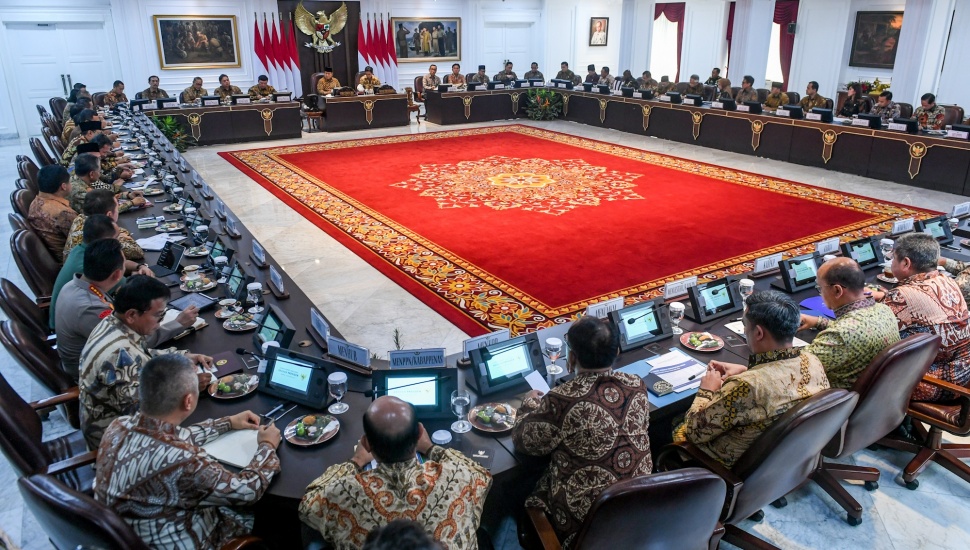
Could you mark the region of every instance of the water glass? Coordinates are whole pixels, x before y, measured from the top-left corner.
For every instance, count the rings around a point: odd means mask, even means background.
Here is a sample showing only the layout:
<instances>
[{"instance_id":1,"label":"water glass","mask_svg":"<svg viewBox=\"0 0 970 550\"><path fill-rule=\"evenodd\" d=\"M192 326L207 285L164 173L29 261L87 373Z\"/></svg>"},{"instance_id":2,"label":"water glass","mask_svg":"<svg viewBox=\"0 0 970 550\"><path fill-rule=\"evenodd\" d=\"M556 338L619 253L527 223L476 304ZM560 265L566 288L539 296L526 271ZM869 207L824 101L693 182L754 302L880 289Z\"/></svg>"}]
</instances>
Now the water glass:
<instances>
[{"instance_id":1,"label":"water glass","mask_svg":"<svg viewBox=\"0 0 970 550\"><path fill-rule=\"evenodd\" d=\"M684 333L683 329L678 326L683 319L685 314L685 307L683 303L679 302L673 302L668 306L670 320L672 325L672 334L679 335Z\"/></svg>"},{"instance_id":2,"label":"water glass","mask_svg":"<svg viewBox=\"0 0 970 550\"><path fill-rule=\"evenodd\" d=\"M459 389L452 392L451 397L451 405L453 411L459 419L451 425L451 430L456 433L465 433L471 430L471 424L467 419L468 412L471 400L469 392L464 389Z\"/></svg>"},{"instance_id":3,"label":"water glass","mask_svg":"<svg viewBox=\"0 0 970 550\"><path fill-rule=\"evenodd\" d=\"M551 363L547 368L547 374L555 376L562 373L562 368L555 363L561 357L563 344L562 340L558 338L548 338L545 342L545 346L544 350Z\"/></svg>"},{"instance_id":4,"label":"water glass","mask_svg":"<svg viewBox=\"0 0 970 550\"><path fill-rule=\"evenodd\" d=\"M740 279L738 288L742 301L743 307L747 307L745 305L747 298L753 294L755 284L753 280L747 279Z\"/></svg>"},{"instance_id":5,"label":"water glass","mask_svg":"<svg viewBox=\"0 0 970 550\"><path fill-rule=\"evenodd\" d=\"M254 282L247 285L247 299L246 301L250 306L247 311L251 314L255 315L264 311L264 308L260 304L262 297L262 284L258 282Z\"/></svg>"},{"instance_id":6,"label":"water glass","mask_svg":"<svg viewBox=\"0 0 970 550\"><path fill-rule=\"evenodd\" d=\"M345 372L336 371L327 376L329 393L336 401L326 410L333 414L341 414L349 410L349 406L341 401L347 390L347 376Z\"/></svg>"},{"instance_id":7,"label":"water glass","mask_svg":"<svg viewBox=\"0 0 970 550\"><path fill-rule=\"evenodd\" d=\"M960 221L958 218L950 218L948 221L951 231L951 233L957 229L959 227Z\"/></svg>"}]
</instances>

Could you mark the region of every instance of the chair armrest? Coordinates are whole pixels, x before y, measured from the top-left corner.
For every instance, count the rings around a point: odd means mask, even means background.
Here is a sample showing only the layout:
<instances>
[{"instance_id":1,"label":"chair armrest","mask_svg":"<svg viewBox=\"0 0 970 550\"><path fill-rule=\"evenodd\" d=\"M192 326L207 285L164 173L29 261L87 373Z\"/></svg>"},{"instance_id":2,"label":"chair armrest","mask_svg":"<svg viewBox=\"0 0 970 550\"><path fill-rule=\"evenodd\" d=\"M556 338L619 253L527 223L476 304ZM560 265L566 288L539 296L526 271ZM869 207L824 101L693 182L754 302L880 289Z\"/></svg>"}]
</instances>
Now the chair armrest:
<instances>
[{"instance_id":1,"label":"chair armrest","mask_svg":"<svg viewBox=\"0 0 970 550\"><path fill-rule=\"evenodd\" d=\"M247 548L268 548L267 544L261 538L251 535L247 535L245 536L240 536L227 540L220 548L220 550L241 550Z\"/></svg>"},{"instance_id":2,"label":"chair armrest","mask_svg":"<svg viewBox=\"0 0 970 550\"><path fill-rule=\"evenodd\" d=\"M35 298L35 302L39 307L44 308L49 308L51 301L51 296L43 296Z\"/></svg>"},{"instance_id":3,"label":"chair armrest","mask_svg":"<svg viewBox=\"0 0 970 550\"><path fill-rule=\"evenodd\" d=\"M681 453L685 454L692 460L698 463L700 467L707 469L724 480L726 484L726 496L721 518L727 518L733 510L737 495L743 485L743 481L733 472L691 443L686 441L667 444L657 458L657 471L667 471L663 466L675 456L680 457Z\"/></svg>"},{"instance_id":4,"label":"chair armrest","mask_svg":"<svg viewBox=\"0 0 970 550\"><path fill-rule=\"evenodd\" d=\"M532 525L536 532L544 550L557 550L561 548L561 544L558 539L552 526L542 509L534 507L527 507L526 511Z\"/></svg>"},{"instance_id":5,"label":"chair armrest","mask_svg":"<svg viewBox=\"0 0 970 550\"><path fill-rule=\"evenodd\" d=\"M55 476L60 474L95 462L97 455L97 451L88 451L88 452L73 456L69 458L50 465L49 465L46 473L51 476Z\"/></svg>"},{"instance_id":6,"label":"chair armrest","mask_svg":"<svg viewBox=\"0 0 970 550\"><path fill-rule=\"evenodd\" d=\"M78 400L79 398L79 387L74 387L64 393L30 403L31 408L38 410L59 405Z\"/></svg>"},{"instance_id":7,"label":"chair armrest","mask_svg":"<svg viewBox=\"0 0 970 550\"><path fill-rule=\"evenodd\" d=\"M932 385L958 395L960 397L970 399L970 389L943 380L931 375L927 374L923 376L922 382Z\"/></svg>"}]
</instances>

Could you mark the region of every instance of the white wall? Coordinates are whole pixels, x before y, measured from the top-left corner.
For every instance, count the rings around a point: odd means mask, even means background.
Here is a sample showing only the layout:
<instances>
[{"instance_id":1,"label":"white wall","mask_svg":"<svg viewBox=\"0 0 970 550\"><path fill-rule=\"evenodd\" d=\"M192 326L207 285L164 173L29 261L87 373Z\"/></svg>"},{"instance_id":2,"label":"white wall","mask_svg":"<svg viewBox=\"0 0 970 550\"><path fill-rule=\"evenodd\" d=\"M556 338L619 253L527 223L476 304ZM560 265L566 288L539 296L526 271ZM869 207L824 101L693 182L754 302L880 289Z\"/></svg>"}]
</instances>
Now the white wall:
<instances>
[{"instance_id":1,"label":"white wall","mask_svg":"<svg viewBox=\"0 0 970 550\"><path fill-rule=\"evenodd\" d=\"M0 139L14 138L18 136L13 107L11 99L13 95L4 73L3 64L0 62Z\"/></svg>"},{"instance_id":2,"label":"white wall","mask_svg":"<svg viewBox=\"0 0 970 550\"><path fill-rule=\"evenodd\" d=\"M958 30L970 28L970 7L962 2L958 2L953 18L951 29L958 29L949 40L938 88L936 92L938 102L948 104L970 105L970 71L966 70L965 60L970 58L970 40L965 32Z\"/></svg>"},{"instance_id":3,"label":"white wall","mask_svg":"<svg viewBox=\"0 0 970 550\"><path fill-rule=\"evenodd\" d=\"M726 56L726 42L725 37L730 3L726 0L687 0L686 5L680 72L680 81L687 81L691 74L698 74L703 82L710 73L713 67L723 67ZM732 79L733 85L739 85L740 79L736 82Z\"/></svg>"},{"instance_id":4,"label":"white wall","mask_svg":"<svg viewBox=\"0 0 970 550\"><path fill-rule=\"evenodd\" d=\"M850 53L856 18L856 13L860 11L904 11L906 4L905 0L851 0L848 23L843 38L843 54L840 61L841 69L839 79L839 85L861 80L873 81L876 77L885 82L892 79L894 70L858 67L849 66ZM907 19L904 15L904 29L907 25ZM915 21L909 24L915 24Z\"/></svg>"},{"instance_id":5,"label":"white wall","mask_svg":"<svg viewBox=\"0 0 970 550\"><path fill-rule=\"evenodd\" d=\"M800 2L788 89L803 94L807 83L814 80L820 84L819 93L825 97L834 98L839 86L842 66L839 61L843 59L846 47L843 33L850 32L850 25L854 24L854 14L851 10L851 3L844 0L813 0Z\"/></svg>"}]
</instances>

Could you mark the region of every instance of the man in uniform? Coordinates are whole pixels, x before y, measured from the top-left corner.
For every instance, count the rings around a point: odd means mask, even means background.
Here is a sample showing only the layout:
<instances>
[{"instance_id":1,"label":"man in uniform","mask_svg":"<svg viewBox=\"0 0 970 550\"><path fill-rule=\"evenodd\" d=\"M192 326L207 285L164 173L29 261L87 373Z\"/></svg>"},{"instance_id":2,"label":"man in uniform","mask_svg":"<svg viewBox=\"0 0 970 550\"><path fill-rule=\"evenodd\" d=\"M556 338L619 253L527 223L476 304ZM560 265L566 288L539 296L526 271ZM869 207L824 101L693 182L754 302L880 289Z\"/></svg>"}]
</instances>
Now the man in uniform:
<instances>
[{"instance_id":1,"label":"man in uniform","mask_svg":"<svg viewBox=\"0 0 970 550\"><path fill-rule=\"evenodd\" d=\"M639 89L644 90L656 90L659 84L656 80L652 78L651 72L648 70L643 72L641 77L637 79Z\"/></svg>"},{"instance_id":2,"label":"man in uniform","mask_svg":"<svg viewBox=\"0 0 970 550\"><path fill-rule=\"evenodd\" d=\"M140 94L141 99L156 100L162 98L168 98L169 96L165 90L159 88L159 77L154 75L153 75L148 78L149 87L142 91Z\"/></svg>"},{"instance_id":3,"label":"man in uniform","mask_svg":"<svg viewBox=\"0 0 970 550\"><path fill-rule=\"evenodd\" d=\"M703 96L705 90L704 85L700 83L698 75L694 74L689 78L689 83L686 90L686 94L700 95Z\"/></svg>"},{"instance_id":4,"label":"man in uniform","mask_svg":"<svg viewBox=\"0 0 970 550\"><path fill-rule=\"evenodd\" d=\"M513 81L518 79L516 73L512 69L514 64L510 61L506 61L505 65L505 69L494 76L493 80L497 82L501 82L508 85Z\"/></svg>"},{"instance_id":5,"label":"man in uniform","mask_svg":"<svg viewBox=\"0 0 970 550\"><path fill-rule=\"evenodd\" d=\"M564 61L561 64L561 70L557 73L556 78L558 80L567 80L572 81L575 77L575 73L569 69L568 62Z\"/></svg>"},{"instance_id":6,"label":"man in uniform","mask_svg":"<svg viewBox=\"0 0 970 550\"><path fill-rule=\"evenodd\" d=\"M145 202L143 191L128 191L123 189L124 180L119 178L107 184L101 180L101 166L100 159L96 153L86 153L78 155L74 172L70 177L70 188L68 197L71 208L78 212L82 212L86 195L92 189L106 189L114 193L119 200L119 212L125 212L134 207L144 206ZM60 247L63 252L64 243Z\"/></svg>"},{"instance_id":7,"label":"man in uniform","mask_svg":"<svg viewBox=\"0 0 970 550\"><path fill-rule=\"evenodd\" d=\"M69 167L76 155L78 145L91 142L94 136L100 133L102 126L100 121L91 120L89 121L80 123L80 134L75 138L71 140L65 150L60 160L60 164L65 167Z\"/></svg>"},{"instance_id":8,"label":"man in uniform","mask_svg":"<svg viewBox=\"0 0 970 550\"><path fill-rule=\"evenodd\" d=\"M318 94L323 95L327 95L331 94L333 90L341 86L338 80L333 77L333 69L329 66L324 68L323 78L320 78L317 82L316 89Z\"/></svg>"},{"instance_id":9,"label":"man in uniform","mask_svg":"<svg viewBox=\"0 0 970 550\"><path fill-rule=\"evenodd\" d=\"M737 103L741 104L746 101L758 102L758 92L753 88L754 78L749 75L745 75L742 80L741 87L736 96L735 99Z\"/></svg>"},{"instance_id":10,"label":"man in uniform","mask_svg":"<svg viewBox=\"0 0 970 550\"><path fill-rule=\"evenodd\" d=\"M452 73L446 75L444 82L449 85L462 87L466 86L466 82L465 77L461 72L460 64L454 63L452 66Z\"/></svg>"},{"instance_id":11,"label":"man in uniform","mask_svg":"<svg viewBox=\"0 0 970 550\"><path fill-rule=\"evenodd\" d=\"M124 103L128 102L128 99L124 92L125 85L121 80L114 81L112 90L107 93L104 97L104 103L105 107L110 108L114 107L117 103Z\"/></svg>"},{"instance_id":12,"label":"man in uniform","mask_svg":"<svg viewBox=\"0 0 970 550\"><path fill-rule=\"evenodd\" d=\"M191 103L202 98L201 97L209 95L207 90L202 87L203 81L201 77L195 77L193 80L192 85L183 90L182 95L182 99L184 103Z\"/></svg>"},{"instance_id":13,"label":"man in uniform","mask_svg":"<svg viewBox=\"0 0 970 550\"><path fill-rule=\"evenodd\" d=\"M484 84L490 81L486 74L486 69L485 65L478 65L478 72L470 77L469 83L477 83Z\"/></svg>"},{"instance_id":14,"label":"man in uniform","mask_svg":"<svg viewBox=\"0 0 970 550\"><path fill-rule=\"evenodd\" d=\"M399 23L399 27L396 33L396 37L398 49L397 58L407 58L409 53L408 42L408 36L411 32L404 28L403 24Z\"/></svg>"},{"instance_id":15,"label":"man in uniform","mask_svg":"<svg viewBox=\"0 0 970 550\"><path fill-rule=\"evenodd\" d=\"M220 86L214 90L214 95L218 95L220 99L224 101L233 95L240 95L242 94L241 90L237 86L231 85L229 77L225 74L221 74L219 77Z\"/></svg>"},{"instance_id":16,"label":"man in uniform","mask_svg":"<svg viewBox=\"0 0 970 550\"><path fill-rule=\"evenodd\" d=\"M268 77L265 75L259 75L257 84L249 88L248 93L251 101L256 101L264 99L271 99L272 94L278 93L277 92L274 87L268 84Z\"/></svg>"},{"instance_id":17,"label":"man in uniform","mask_svg":"<svg viewBox=\"0 0 970 550\"><path fill-rule=\"evenodd\" d=\"M670 82L668 75L663 75L655 93L658 95L662 95L674 89L674 83Z\"/></svg>"},{"instance_id":18,"label":"man in uniform","mask_svg":"<svg viewBox=\"0 0 970 550\"><path fill-rule=\"evenodd\" d=\"M615 77L610 74L610 70L608 66L603 66L601 70L600 75L598 79L597 84L602 85L607 85L612 89L615 81Z\"/></svg>"},{"instance_id":19,"label":"man in uniform","mask_svg":"<svg viewBox=\"0 0 970 550\"><path fill-rule=\"evenodd\" d=\"M810 81L806 88L806 96L800 100L800 105L804 113L805 112L809 112L814 108L819 107L824 108L826 105L826 98L818 94L818 90L819 84L815 81Z\"/></svg>"},{"instance_id":20,"label":"man in uniform","mask_svg":"<svg viewBox=\"0 0 970 550\"><path fill-rule=\"evenodd\" d=\"M788 105L789 103L789 98L787 94L782 91L782 83L778 82L772 82L771 86L771 90L764 103L764 108L771 111L776 110L779 106Z\"/></svg>"},{"instance_id":21,"label":"man in uniform","mask_svg":"<svg viewBox=\"0 0 970 550\"><path fill-rule=\"evenodd\" d=\"M370 66L366 66L364 70L365 74L360 78L359 85L364 90L373 90L376 88L380 87L381 83L377 77L373 75L373 68Z\"/></svg>"},{"instance_id":22,"label":"man in uniform","mask_svg":"<svg viewBox=\"0 0 970 550\"><path fill-rule=\"evenodd\" d=\"M588 71L584 83L590 83L594 84L598 83L599 79L599 74L596 72L595 65L591 64L587 66Z\"/></svg>"},{"instance_id":23,"label":"man in uniform","mask_svg":"<svg viewBox=\"0 0 970 550\"><path fill-rule=\"evenodd\" d=\"M711 76L706 80L704 84L711 86L716 86L720 78L720 69L716 67L712 69Z\"/></svg>"},{"instance_id":24,"label":"man in uniform","mask_svg":"<svg viewBox=\"0 0 970 550\"><path fill-rule=\"evenodd\" d=\"M424 75L422 79L423 89L426 90L436 90L441 83L441 78L436 75L437 67L434 63L429 66L429 70L428 74Z\"/></svg>"},{"instance_id":25,"label":"man in uniform","mask_svg":"<svg viewBox=\"0 0 970 550\"><path fill-rule=\"evenodd\" d=\"M538 70L538 65L536 62L532 62L531 65L530 70L524 74L523 78L527 80L535 80L544 81L544 77L543 73Z\"/></svg>"}]
</instances>

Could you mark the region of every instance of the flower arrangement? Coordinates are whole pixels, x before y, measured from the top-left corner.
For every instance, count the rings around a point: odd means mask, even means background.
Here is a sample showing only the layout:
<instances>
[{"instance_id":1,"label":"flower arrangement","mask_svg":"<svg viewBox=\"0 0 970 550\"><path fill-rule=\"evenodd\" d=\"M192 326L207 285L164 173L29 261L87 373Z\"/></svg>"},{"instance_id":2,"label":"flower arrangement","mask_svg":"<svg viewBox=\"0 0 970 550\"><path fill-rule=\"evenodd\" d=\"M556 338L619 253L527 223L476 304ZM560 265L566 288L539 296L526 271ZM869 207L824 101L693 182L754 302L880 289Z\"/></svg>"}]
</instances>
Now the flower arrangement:
<instances>
[{"instance_id":1,"label":"flower arrangement","mask_svg":"<svg viewBox=\"0 0 970 550\"><path fill-rule=\"evenodd\" d=\"M877 95L890 88L891 84L881 82L877 77L873 82L865 81L849 82L846 86L846 90L852 85L857 83L860 87L862 95L873 94Z\"/></svg>"},{"instance_id":2,"label":"flower arrangement","mask_svg":"<svg viewBox=\"0 0 970 550\"><path fill-rule=\"evenodd\" d=\"M563 108L563 101L562 96L554 91L540 88L532 88L527 92L526 105L526 113L529 118L533 120L552 120L558 118Z\"/></svg>"},{"instance_id":3,"label":"flower arrangement","mask_svg":"<svg viewBox=\"0 0 970 550\"><path fill-rule=\"evenodd\" d=\"M171 116L158 117L154 116L150 119L161 131L173 146L177 150L181 153L185 152L189 146L195 145L196 139L186 132L182 126L175 117Z\"/></svg>"}]
</instances>

